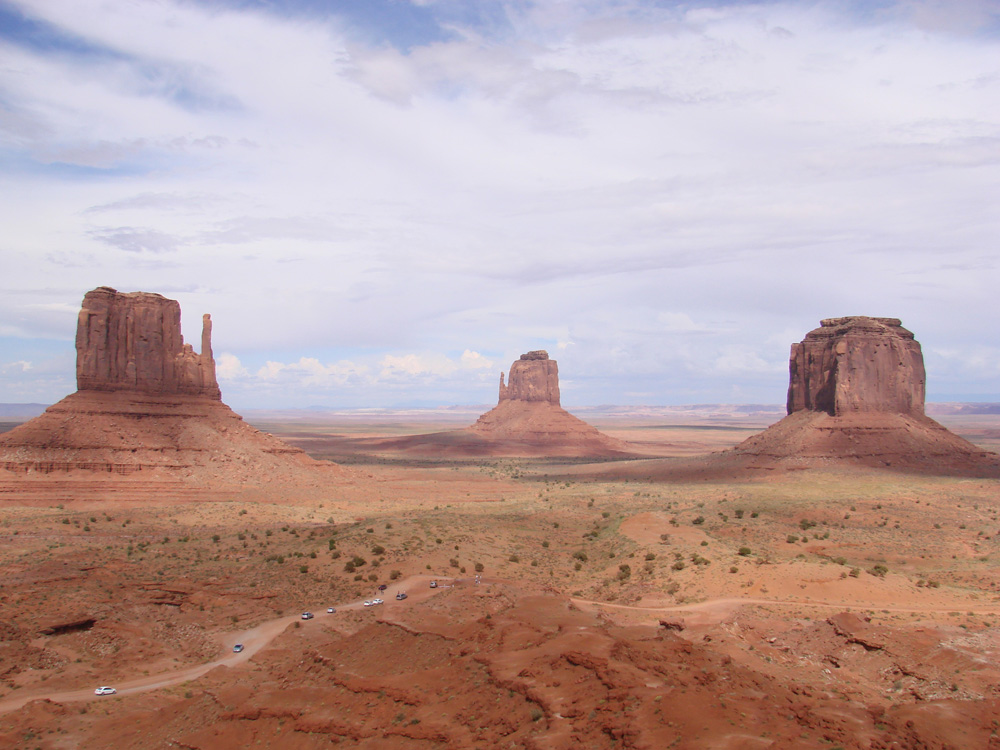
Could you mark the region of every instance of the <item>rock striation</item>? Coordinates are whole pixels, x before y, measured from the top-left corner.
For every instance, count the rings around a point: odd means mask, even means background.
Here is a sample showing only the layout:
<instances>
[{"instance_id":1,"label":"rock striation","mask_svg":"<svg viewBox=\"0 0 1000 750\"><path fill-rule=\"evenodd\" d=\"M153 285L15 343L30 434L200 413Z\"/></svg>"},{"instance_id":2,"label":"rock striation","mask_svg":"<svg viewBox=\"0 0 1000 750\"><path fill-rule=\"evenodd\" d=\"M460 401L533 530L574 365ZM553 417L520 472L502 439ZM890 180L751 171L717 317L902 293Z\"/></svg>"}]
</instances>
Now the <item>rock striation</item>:
<instances>
[{"instance_id":1,"label":"rock striation","mask_svg":"<svg viewBox=\"0 0 1000 750\"><path fill-rule=\"evenodd\" d=\"M61 492L72 498L121 493L125 476L131 478L130 492L154 492L161 497L182 485L180 498L195 490L248 491L265 488L270 498L325 484L341 469L325 462L318 462L275 437L253 428L221 401L211 343L212 325L210 315L203 316L201 353L184 343L180 330L180 305L158 294L139 292L124 294L105 286L86 293L79 316L76 337L78 390L47 409L44 413L0 436L0 491L6 497L44 495L48 490Z\"/></svg>"},{"instance_id":2,"label":"rock striation","mask_svg":"<svg viewBox=\"0 0 1000 750\"><path fill-rule=\"evenodd\" d=\"M179 302L157 294L144 292L120 293L111 287L99 287L85 295L78 318L76 341L78 390L174 395L178 394L199 395L221 400L221 392L217 382L211 342L212 322L209 314L203 316L201 354L196 354L190 344L185 344L181 332L181 314Z\"/></svg>"},{"instance_id":3,"label":"rock striation","mask_svg":"<svg viewBox=\"0 0 1000 750\"><path fill-rule=\"evenodd\" d=\"M921 348L911 332L902 327L899 319L853 316L822 320L820 327L808 333L803 341L792 345L789 364L790 378L787 399L787 414L803 410L821 411L833 416L870 412L920 415L924 413L925 373Z\"/></svg>"}]
</instances>

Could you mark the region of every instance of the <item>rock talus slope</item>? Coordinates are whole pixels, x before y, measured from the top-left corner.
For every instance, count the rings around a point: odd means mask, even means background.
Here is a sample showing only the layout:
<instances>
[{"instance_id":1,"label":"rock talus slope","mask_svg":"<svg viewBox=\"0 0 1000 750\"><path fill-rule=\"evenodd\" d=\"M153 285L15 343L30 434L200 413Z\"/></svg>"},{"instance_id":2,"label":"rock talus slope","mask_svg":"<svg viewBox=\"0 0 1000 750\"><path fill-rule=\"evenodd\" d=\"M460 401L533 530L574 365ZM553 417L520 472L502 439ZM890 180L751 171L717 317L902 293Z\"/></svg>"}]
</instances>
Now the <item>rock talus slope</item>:
<instances>
[{"instance_id":1,"label":"rock talus slope","mask_svg":"<svg viewBox=\"0 0 1000 750\"><path fill-rule=\"evenodd\" d=\"M128 476L144 481L181 482L209 489L287 484L288 489L323 481L341 472L336 466L312 460L304 452L251 427L221 401L211 346L211 318L203 316L202 349L198 354L180 335L180 307L176 301L151 293L122 294L108 287L101 287L86 294L79 317L76 340L78 390L33 419L0 436L0 492L18 495L43 486L25 481L45 477L65 482L66 478L96 487L94 480Z\"/></svg>"}]
</instances>

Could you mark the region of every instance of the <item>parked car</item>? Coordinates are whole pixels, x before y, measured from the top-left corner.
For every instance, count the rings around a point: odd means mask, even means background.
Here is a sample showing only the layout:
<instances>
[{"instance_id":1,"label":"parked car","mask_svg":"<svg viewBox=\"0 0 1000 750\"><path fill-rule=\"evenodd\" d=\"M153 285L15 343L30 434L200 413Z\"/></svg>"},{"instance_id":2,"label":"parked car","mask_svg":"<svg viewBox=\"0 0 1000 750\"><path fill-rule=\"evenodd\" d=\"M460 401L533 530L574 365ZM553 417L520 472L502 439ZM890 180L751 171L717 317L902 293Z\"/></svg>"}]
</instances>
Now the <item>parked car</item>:
<instances>
[{"instance_id":1,"label":"parked car","mask_svg":"<svg viewBox=\"0 0 1000 750\"><path fill-rule=\"evenodd\" d=\"M234 645L233 650L234 653L239 653L243 651L244 649L244 645L239 643Z\"/></svg>"},{"instance_id":2,"label":"parked car","mask_svg":"<svg viewBox=\"0 0 1000 750\"><path fill-rule=\"evenodd\" d=\"M118 693L114 687L103 686L95 689L95 695L112 695Z\"/></svg>"},{"instance_id":3,"label":"parked car","mask_svg":"<svg viewBox=\"0 0 1000 750\"><path fill-rule=\"evenodd\" d=\"M379 598L377 598L372 600L372 604L375 605L380 605L384 603L383 599Z\"/></svg>"},{"instance_id":4,"label":"parked car","mask_svg":"<svg viewBox=\"0 0 1000 750\"><path fill-rule=\"evenodd\" d=\"M381 584L378 588L379 591L384 591L389 587L385 584Z\"/></svg>"},{"instance_id":5,"label":"parked car","mask_svg":"<svg viewBox=\"0 0 1000 750\"><path fill-rule=\"evenodd\" d=\"M368 607L374 606L373 605L374 602L369 600L370 601L365 601L363 604L363 606Z\"/></svg>"},{"instance_id":6,"label":"parked car","mask_svg":"<svg viewBox=\"0 0 1000 750\"><path fill-rule=\"evenodd\" d=\"M407 594L404 592L400 592L396 594L396 600L403 600L407 598Z\"/></svg>"},{"instance_id":7,"label":"parked car","mask_svg":"<svg viewBox=\"0 0 1000 750\"><path fill-rule=\"evenodd\" d=\"M301 620L306 620L313 619L314 615L310 612L304 612L301 616Z\"/></svg>"},{"instance_id":8,"label":"parked car","mask_svg":"<svg viewBox=\"0 0 1000 750\"><path fill-rule=\"evenodd\" d=\"M336 611L337 610L333 607L328 607L327 612L329 614L335 613Z\"/></svg>"},{"instance_id":9,"label":"parked car","mask_svg":"<svg viewBox=\"0 0 1000 750\"><path fill-rule=\"evenodd\" d=\"M439 586L438 585L437 581L431 581L430 584L430 588L436 588Z\"/></svg>"}]
</instances>

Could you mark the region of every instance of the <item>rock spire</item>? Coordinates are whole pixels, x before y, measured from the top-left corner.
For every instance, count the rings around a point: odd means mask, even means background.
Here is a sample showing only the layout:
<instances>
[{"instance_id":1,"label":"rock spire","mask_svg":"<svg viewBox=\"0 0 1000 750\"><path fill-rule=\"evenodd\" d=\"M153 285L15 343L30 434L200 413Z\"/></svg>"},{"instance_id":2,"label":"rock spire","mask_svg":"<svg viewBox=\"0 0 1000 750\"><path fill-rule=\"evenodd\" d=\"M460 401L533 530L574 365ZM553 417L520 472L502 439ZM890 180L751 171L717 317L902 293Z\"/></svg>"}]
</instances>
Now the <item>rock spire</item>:
<instances>
[{"instance_id":1,"label":"rock spire","mask_svg":"<svg viewBox=\"0 0 1000 750\"><path fill-rule=\"evenodd\" d=\"M77 361L77 386L80 391L122 391L156 395L196 395L221 400L221 394L217 381L211 343L212 322L209 315L203 315L201 354L196 353L191 345L184 343L180 325L180 304L153 292L120 293L111 287L100 287L85 294L78 320L76 339Z\"/></svg>"},{"instance_id":2,"label":"rock spire","mask_svg":"<svg viewBox=\"0 0 1000 750\"><path fill-rule=\"evenodd\" d=\"M921 348L911 332L901 327L900 320L893 318L851 316L821 320L820 327L808 333L801 342L792 345L789 364L790 378L787 399L788 415L803 410L819 411L834 416L872 412L924 415L925 373Z\"/></svg>"}]
</instances>

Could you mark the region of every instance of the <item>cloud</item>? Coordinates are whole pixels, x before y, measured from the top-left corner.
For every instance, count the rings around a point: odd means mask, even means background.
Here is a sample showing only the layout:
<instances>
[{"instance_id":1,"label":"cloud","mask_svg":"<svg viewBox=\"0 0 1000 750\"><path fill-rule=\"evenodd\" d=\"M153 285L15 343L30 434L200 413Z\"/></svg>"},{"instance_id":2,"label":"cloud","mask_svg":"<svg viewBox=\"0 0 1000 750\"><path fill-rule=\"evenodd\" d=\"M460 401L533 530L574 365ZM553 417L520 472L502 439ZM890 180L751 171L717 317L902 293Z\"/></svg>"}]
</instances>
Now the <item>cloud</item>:
<instances>
[{"instance_id":1,"label":"cloud","mask_svg":"<svg viewBox=\"0 0 1000 750\"><path fill-rule=\"evenodd\" d=\"M328 399L350 392L373 403L474 399L501 366L529 349L548 348L580 398L605 403L628 394L660 393L660 400L729 398L736 380L749 400L782 390L788 346L825 317L859 313L896 315L934 350L957 352L938 359L933 376L957 384L982 372L975 349L991 339L1000 269L996 254L1000 88L997 13L990 2L787 3L651 2L524 3L378 2L343 8L291 1L265 4L105 0L54 3L19 0L6 5L28 21L0 34L0 157L11 167L0 175L5 223L0 252L9 291L0 294L0 331L13 337L4 359L35 361L24 349L33 337L60 337L72 357L72 323L65 314L93 286L176 292L187 315L212 312L217 342L238 361L225 364L230 391L255 382L261 399ZM61 311L27 305L18 290L36 290Z\"/></svg>"},{"instance_id":2,"label":"cloud","mask_svg":"<svg viewBox=\"0 0 1000 750\"><path fill-rule=\"evenodd\" d=\"M5 363L0 366L0 372L6 374L10 372L18 372L25 373L32 370L32 363L27 361L17 361L15 362Z\"/></svg>"},{"instance_id":3,"label":"cloud","mask_svg":"<svg viewBox=\"0 0 1000 750\"><path fill-rule=\"evenodd\" d=\"M243 366L238 357L232 354L224 352L215 356L216 364L216 373L219 380L236 380L245 378L249 376L249 371Z\"/></svg>"},{"instance_id":4,"label":"cloud","mask_svg":"<svg viewBox=\"0 0 1000 750\"><path fill-rule=\"evenodd\" d=\"M100 241L129 253L149 253L156 254L167 253L175 251L181 243L181 239L156 230L131 227L119 227L112 229L93 230L90 235Z\"/></svg>"}]
</instances>

